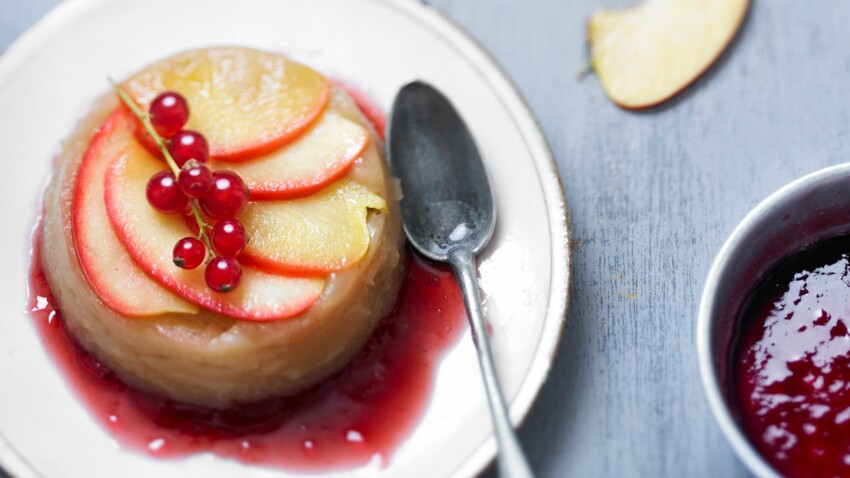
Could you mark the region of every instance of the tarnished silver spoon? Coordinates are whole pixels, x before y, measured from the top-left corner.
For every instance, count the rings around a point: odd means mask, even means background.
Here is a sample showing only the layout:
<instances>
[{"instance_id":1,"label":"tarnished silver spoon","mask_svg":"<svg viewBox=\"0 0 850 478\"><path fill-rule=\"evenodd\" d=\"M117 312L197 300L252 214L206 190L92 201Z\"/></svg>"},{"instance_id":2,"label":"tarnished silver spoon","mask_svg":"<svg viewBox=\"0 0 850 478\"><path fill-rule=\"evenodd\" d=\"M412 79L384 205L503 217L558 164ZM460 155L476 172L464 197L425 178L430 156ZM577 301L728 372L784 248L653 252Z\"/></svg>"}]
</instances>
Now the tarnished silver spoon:
<instances>
[{"instance_id":1,"label":"tarnished silver spoon","mask_svg":"<svg viewBox=\"0 0 850 478\"><path fill-rule=\"evenodd\" d=\"M494 203L487 177L476 146L465 124L447 98L434 88L422 82L413 82L403 87L396 98L392 109L387 140L388 157L393 173L401 180L403 193L401 209L406 235L415 249L429 259L450 263L461 287L483 378L500 452L498 464L502 477L521 478L533 476L517 440L506 409L494 365L477 284L475 256L485 247L493 234L495 223Z\"/></svg>"}]
</instances>

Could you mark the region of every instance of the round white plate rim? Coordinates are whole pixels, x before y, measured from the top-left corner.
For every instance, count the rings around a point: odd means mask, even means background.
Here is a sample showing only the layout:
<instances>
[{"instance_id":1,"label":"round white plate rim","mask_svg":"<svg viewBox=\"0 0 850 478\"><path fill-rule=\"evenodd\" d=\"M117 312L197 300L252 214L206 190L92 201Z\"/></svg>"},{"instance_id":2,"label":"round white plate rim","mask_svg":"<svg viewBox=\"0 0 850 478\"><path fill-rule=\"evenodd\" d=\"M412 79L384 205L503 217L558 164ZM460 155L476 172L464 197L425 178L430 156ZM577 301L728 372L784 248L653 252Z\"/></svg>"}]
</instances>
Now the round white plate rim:
<instances>
[{"instance_id":1,"label":"round white plate rim","mask_svg":"<svg viewBox=\"0 0 850 478\"><path fill-rule=\"evenodd\" d=\"M434 31L453 48L463 55L492 89L520 132L529 150L543 194L550 229L552 269L544 326L532 361L516 396L510 405L510 415L515 424L522 423L546 380L562 337L568 310L572 273L571 234L567 202L555 157L534 114L514 83L494 58L463 28L441 12L415 0L369 0L397 8ZM49 38L54 29L108 0L65 0L17 38L0 57L0 84L16 70L17 66ZM0 430L0 466L15 477L39 476L35 469L12 445ZM491 434L451 476L458 477L472 476L481 471L496 455L495 437Z\"/></svg>"}]
</instances>

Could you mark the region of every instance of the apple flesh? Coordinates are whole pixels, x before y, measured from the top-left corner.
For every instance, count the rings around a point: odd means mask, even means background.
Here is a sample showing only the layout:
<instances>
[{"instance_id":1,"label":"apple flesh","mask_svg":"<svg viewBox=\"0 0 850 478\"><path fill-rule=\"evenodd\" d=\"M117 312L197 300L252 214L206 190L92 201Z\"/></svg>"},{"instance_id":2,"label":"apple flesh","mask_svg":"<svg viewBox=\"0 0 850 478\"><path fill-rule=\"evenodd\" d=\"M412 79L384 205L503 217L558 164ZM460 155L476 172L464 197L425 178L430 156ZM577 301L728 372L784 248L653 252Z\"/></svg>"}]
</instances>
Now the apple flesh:
<instances>
[{"instance_id":1,"label":"apple flesh","mask_svg":"<svg viewBox=\"0 0 850 478\"><path fill-rule=\"evenodd\" d=\"M369 132L363 127L333 112L328 111L306 132L296 140L272 153L246 162L230 163L219 160L212 160L209 166L213 169L229 169L239 174L250 190L252 200L284 199L312 194L327 186L345 174L357 158L363 153L369 142Z\"/></svg>"},{"instance_id":2,"label":"apple flesh","mask_svg":"<svg viewBox=\"0 0 850 478\"><path fill-rule=\"evenodd\" d=\"M734 37L744 18L749 5L749 0L648 0L640 5L626 10L600 10L589 19L588 32L592 65L600 80L606 93L615 104L627 109L642 109L662 103L687 87L714 63Z\"/></svg>"},{"instance_id":3,"label":"apple flesh","mask_svg":"<svg viewBox=\"0 0 850 478\"><path fill-rule=\"evenodd\" d=\"M253 203L240 219L252 236L243 256L243 261L274 273L309 275L325 274L345 269L356 264L364 257L370 246L370 232L367 222L369 211L386 211L387 206L384 200L361 184L348 179L343 179L312 196L294 200Z\"/></svg>"},{"instance_id":4,"label":"apple flesh","mask_svg":"<svg viewBox=\"0 0 850 478\"><path fill-rule=\"evenodd\" d=\"M144 112L156 96L165 91L177 91L187 99L191 113L185 128L201 132L209 142L211 156L232 161L249 159L274 150L303 133L321 114L328 100L331 85L322 75L307 67L275 54L240 48L214 48L182 53L151 65L124 82L123 87Z\"/></svg>"},{"instance_id":5,"label":"apple flesh","mask_svg":"<svg viewBox=\"0 0 850 478\"><path fill-rule=\"evenodd\" d=\"M143 317L175 313L192 314L197 312L197 307L174 295L145 274L131 258L113 230L103 201L104 193L104 176L109 163L128 140L132 140L134 132L134 119L126 108L115 109L97 130L83 157L74 187L72 225L73 235L80 264L90 284L108 306L124 315L132 317ZM127 294L127 290L132 290L133 294Z\"/></svg>"},{"instance_id":6,"label":"apple flesh","mask_svg":"<svg viewBox=\"0 0 850 478\"><path fill-rule=\"evenodd\" d=\"M190 302L219 313L244 320L269 321L294 317L308 309L321 296L325 282L324 278L292 277L265 273L252 267L244 267L240 286L229 293L216 293L205 282L202 267L192 270L177 268L172 261L172 250L177 241L192 234L180 215L167 215L159 213L147 203L145 190L148 179L164 168L163 164L148 153L147 149L131 140L108 166L105 179L105 205L113 228L131 256L141 268L166 288Z\"/></svg>"}]
</instances>

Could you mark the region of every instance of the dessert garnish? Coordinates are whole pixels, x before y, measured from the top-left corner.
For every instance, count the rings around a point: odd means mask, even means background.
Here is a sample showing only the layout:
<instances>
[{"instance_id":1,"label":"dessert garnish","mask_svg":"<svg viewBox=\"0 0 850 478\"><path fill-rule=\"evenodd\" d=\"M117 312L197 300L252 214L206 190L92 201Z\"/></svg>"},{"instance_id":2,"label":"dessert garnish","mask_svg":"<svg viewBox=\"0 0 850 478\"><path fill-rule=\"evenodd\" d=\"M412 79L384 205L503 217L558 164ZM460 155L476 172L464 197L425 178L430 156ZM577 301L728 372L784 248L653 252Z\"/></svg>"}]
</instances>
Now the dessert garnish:
<instances>
[{"instance_id":1,"label":"dessert garnish","mask_svg":"<svg viewBox=\"0 0 850 478\"><path fill-rule=\"evenodd\" d=\"M179 93L170 91L159 94L150 104L148 115L144 114L121 86L111 81L118 96L136 117L155 144L169 168L154 175L147 184L146 197L151 207L164 214L191 213L198 230L197 237L186 237L177 242L173 251L173 261L176 266L186 269L195 269L209 256L204 273L205 281L210 288L219 292L228 292L238 287L243 270L236 258L245 248L248 237L243 226L236 218L245 208L249 199L249 191L239 175L231 171L211 171L206 164L209 160L209 149L207 139L200 132L182 129L188 121L190 112L188 103ZM215 227L205 222L204 215L218 221Z\"/></svg>"}]
</instances>

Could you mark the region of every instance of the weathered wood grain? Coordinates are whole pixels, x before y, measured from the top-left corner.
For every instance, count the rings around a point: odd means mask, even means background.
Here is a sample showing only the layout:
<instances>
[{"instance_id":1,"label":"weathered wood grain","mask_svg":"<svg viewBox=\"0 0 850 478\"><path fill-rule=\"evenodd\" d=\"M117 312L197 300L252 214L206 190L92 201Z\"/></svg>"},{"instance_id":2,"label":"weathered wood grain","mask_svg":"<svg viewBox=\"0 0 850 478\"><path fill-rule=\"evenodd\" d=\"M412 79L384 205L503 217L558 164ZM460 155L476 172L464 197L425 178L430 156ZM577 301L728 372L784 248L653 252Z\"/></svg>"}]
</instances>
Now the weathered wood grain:
<instances>
[{"instance_id":1,"label":"weathered wood grain","mask_svg":"<svg viewBox=\"0 0 850 478\"><path fill-rule=\"evenodd\" d=\"M697 304L710 262L728 233L752 206L778 187L806 173L850 159L850 10L843 1L755 0L739 37L717 65L690 89L667 105L645 113L627 113L609 103L593 75L576 79L586 62L585 19L596 7L631 5L627 0L493 0L485 1L431 0L431 4L468 29L508 71L536 113L559 161L572 216L574 258L572 300L564 338L550 379L520 434L533 466L541 477L724 477L747 476L711 418L698 378L694 337ZM7 45L58 0L0 0L0 50Z\"/></svg>"}]
</instances>

